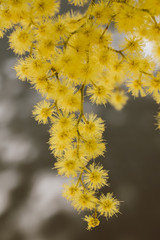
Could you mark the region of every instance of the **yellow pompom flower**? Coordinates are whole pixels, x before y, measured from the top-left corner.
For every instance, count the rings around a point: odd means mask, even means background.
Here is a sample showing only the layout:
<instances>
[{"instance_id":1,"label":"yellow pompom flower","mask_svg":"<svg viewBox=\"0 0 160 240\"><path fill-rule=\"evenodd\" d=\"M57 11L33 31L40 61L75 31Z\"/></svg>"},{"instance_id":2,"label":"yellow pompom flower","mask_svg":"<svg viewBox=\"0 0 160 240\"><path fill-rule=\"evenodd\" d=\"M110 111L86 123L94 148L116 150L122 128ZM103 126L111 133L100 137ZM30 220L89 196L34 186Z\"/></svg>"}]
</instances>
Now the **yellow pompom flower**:
<instances>
[{"instance_id":1,"label":"yellow pompom flower","mask_svg":"<svg viewBox=\"0 0 160 240\"><path fill-rule=\"evenodd\" d=\"M70 148L71 148L72 144L71 146L74 136L75 138L75 131L70 131L67 129L57 129L57 131L53 133L51 131L51 136L49 140L50 148L55 156L59 156L61 157L64 152L65 151Z\"/></svg>"},{"instance_id":2,"label":"yellow pompom flower","mask_svg":"<svg viewBox=\"0 0 160 240\"><path fill-rule=\"evenodd\" d=\"M131 56L127 58L126 68L129 72L129 74L133 74L131 75L136 74L136 76L139 72L141 66L141 62L139 58L139 56Z\"/></svg>"},{"instance_id":3,"label":"yellow pompom flower","mask_svg":"<svg viewBox=\"0 0 160 240\"><path fill-rule=\"evenodd\" d=\"M37 45L37 49L40 55L46 58L46 59L50 59L52 55L53 56L54 56L56 51L56 43L54 38L50 36L47 38L42 38L38 41Z\"/></svg>"},{"instance_id":4,"label":"yellow pompom flower","mask_svg":"<svg viewBox=\"0 0 160 240\"><path fill-rule=\"evenodd\" d=\"M43 75L47 74L47 73L49 70L49 62L48 64L45 60L44 62L44 59L36 57L37 58L29 57L27 59L28 66L30 70L30 75L32 78L36 78Z\"/></svg>"},{"instance_id":5,"label":"yellow pompom flower","mask_svg":"<svg viewBox=\"0 0 160 240\"><path fill-rule=\"evenodd\" d=\"M53 16L59 11L60 5L59 1L55 0L35 0L34 2L33 0L32 7L32 12L35 14L33 15L40 16Z\"/></svg>"},{"instance_id":6,"label":"yellow pompom flower","mask_svg":"<svg viewBox=\"0 0 160 240\"><path fill-rule=\"evenodd\" d=\"M102 141L101 139L89 138L87 136L87 140L85 140L85 141L81 143L80 148L83 153L84 150L85 155L89 158L95 158L101 155L103 156L105 149L105 145Z\"/></svg>"},{"instance_id":7,"label":"yellow pompom flower","mask_svg":"<svg viewBox=\"0 0 160 240\"><path fill-rule=\"evenodd\" d=\"M150 94L154 94L152 95L155 96L160 92L160 73L158 73L154 78L154 76L148 80L145 84L147 88L147 92Z\"/></svg>"},{"instance_id":8,"label":"yellow pompom flower","mask_svg":"<svg viewBox=\"0 0 160 240\"><path fill-rule=\"evenodd\" d=\"M92 191L83 190L85 191L80 191L77 193L73 202L73 206L79 211L83 210L87 210L87 209L91 210L95 208L97 200L95 196L93 195L96 194Z\"/></svg>"},{"instance_id":9,"label":"yellow pompom flower","mask_svg":"<svg viewBox=\"0 0 160 240\"><path fill-rule=\"evenodd\" d=\"M103 85L95 85L91 87L88 87L87 90L87 95L90 96L91 96L90 99L92 103L96 103L97 105L100 104L104 104L104 105L109 101L111 92L110 87L111 86Z\"/></svg>"},{"instance_id":10,"label":"yellow pompom flower","mask_svg":"<svg viewBox=\"0 0 160 240\"><path fill-rule=\"evenodd\" d=\"M78 128L80 132L81 136L86 137L101 137L103 132L104 132L104 122L101 118L97 118L97 115L92 113L91 114L85 115L85 119L84 121L79 123L79 127Z\"/></svg>"},{"instance_id":11,"label":"yellow pompom flower","mask_svg":"<svg viewBox=\"0 0 160 240\"><path fill-rule=\"evenodd\" d=\"M59 81L54 84L55 85L54 89L55 87L55 92L54 99L58 101L59 99L59 101L67 95L69 94L69 88L64 84L66 83L60 83Z\"/></svg>"},{"instance_id":12,"label":"yellow pompom flower","mask_svg":"<svg viewBox=\"0 0 160 240\"><path fill-rule=\"evenodd\" d=\"M22 29L19 27L18 27L14 30L16 31L13 31L9 37L9 40L10 46L16 54L22 55L23 54L27 51L29 51L32 43L33 41L33 37L32 33L24 29Z\"/></svg>"},{"instance_id":13,"label":"yellow pompom flower","mask_svg":"<svg viewBox=\"0 0 160 240\"><path fill-rule=\"evenodd\" d=\"M63 185L63 191L62 195L68 200L73 201L76 197L76 196L82 189L82 187L78 186L77 186L75 182L72 182L70 185L66 184Z\"/></svg>"},{"instance_id":14,"label":"yellow pompom flower","mask_svg":"<svg viewBox=\"0 0 160 240\"><path fill-rule=\"evenodd\" d=\"M112 65L111 64L109 70L110 78L112 78L115 83L122 84L124 82L126 75L126 62L124 62L122 58L121 62L118 58L117 56L117 59L115 59Z\"/></svg>"},{"instance_id":15,"label":"yellow pompom flower","mask_svg":"<svg viewBox=\"0 0 160 240\"><path fill-rule=\"evenodd\" d=\"M106 185L108 185L107 182L108 176L108 172L102 168L104 167L100 165L95 165L95 163L91 163L93 164L90 164L89 169L84 175L84 183L87 184L88 188L90 189L97 190L101 188Z\"/></svg>"},{"instance_id":16,"label":"yellow pompom flower","mask_svg":"<svg viewBox=\"0 0 160 240\"><path fill-rule=\"evenodd\" d=\"M63 111L64 109L66 113L73 113L71 112L79 111L80 107L80 97L78 93L74 94L73 93L72 91L69 91L67 95L65 95L60 99L59 99L58 103L61 109L62 107Z\"/></svg>"},{"instance_id":17,"label":"yellow pompom flower","mask_svg":"<svg viewBox=\"0 0 160 240\"><path fill-rule=\"evenodd\" d=\"M98 48L96 53L100 63L101 64L104 66L108 67L109 68L112 63L113 65L113 63L115 59L115 53L112 51L108 49L104 48L100 48L100 49Z\"/></svg>"},{"instance_id":18,"label":"yellow pompom flower","mask_svg":"<svg viewBox=\"0 0 160 240\"><path fill-rule=\"evenodd\" d=\"M108 24L108 23L112 16L112 9L108 7L107 9L107 5L108 3L106 0L106 2L102 0L98 1L98 3L93 5L92 8L89 9L89 14L90 12L91 16L94 16L97 24Z\"/></svg>"},{"instance_id":19,"label":"yellow pompom flower","mask_svg":"<svg viewBox=\"0 0 160 240\"><path fill-rule=\"evenodd\" d=\"M16 71L17 75L20 80L24 81L28 79L29 79L30 73L30 68L28 63L28 59L25 59L21 58L21 60L20 58L14 68Z\"/></svg>"},{"instance_id":20,"label":"yellow pompom flower","mask_svg":"<svg viewBox=\"0 0 160 240\"><path fill-rule=\"evenodd\" d=\"M129 37L125 38L125 43L124 41L122 45L121 43L121 48L124 50L122 51L126 50L128 52L129 51L133 53L134 52L141 52L142 50L143 44L144 46L142 39L138 38L135 36L127 36Z\"/></svg>"},{"instance_id":21,"label":"yellow pompom flower","mask_svg":"<svg viewBox=\"0 0 160 240\"><path fill-rule=\"evenodd\" d=\"M134 28L139 26L139 25L143 24L145 17L145 13L141 11L137 11L137 9L133 7L126 4L122 4L119 9L115 17L116 27L118 31L123 32L133 32L133 30Z\"/></svg>"},{"instance_id":22,"label":"yellow pompom flower","mask_svg":"<svg viewBox=\"0 0 160 240\"><path fill-rule=\"evenodd\" d=\"M78 172L79 170L80 172L80 165L77 159L69 159L65 157L63 158L58 159L58 161L54 164L56 165L54 165L57 170L59 175L63 175L67 177L71 177L69 176L76 177Z\"/></svg>"},{"instance_id":23,"label":"yellow pompom flower","mask_svg":"<svg viewBox=\"0 0 160 240\"><path fill-rule=\"evenodd\" d=\"M13 13L11 9L10 10L9 6L4 6L3 8L3 4L1 9L0 7L0 26L6 29L8 29L12 27L13 23L12 18L13 20Z\"/></svg>"},{"instance_id":24,"label":"yellow pompom flower","mask_svg":"<svg viewBox=\"0 0 160 240\"><path fill-rule=\"evenodd\" d=\"M87 216L87 214L84 219L84 221L86 221L88 225L87 229L90 230L95 227L99 226L100 222L97 217L95 217L91 215Z\"/></svg>"},{"instance_id":25,"label":"yellow pompom flower","mask_svg":"<svg viewBox=\"0 0 160 240\"><path fill-rule=\"evenodd\" d=\"M54 113L54 108L53 110L51 103L44 100L45 101L42 101L38 103L37 104L34 109L32 113L33 113L33 117L34 115L36 122L37 120L39 124L40 123L47 124L48 122L48 118L51 118L53 111Z\"/></svg>"},{"instance_id":26,"label":"yellow pompom flower","mask_svg":"<svg viewBox=\"0 0 160 240\"><path fill-rule=\"evenodd\" d=\"M146 96L146 94L144 90L144 85L141 79L136 79L134 80L133 80L129 82L126 84L129 89L128 88L129 93L130 91L134 97L138 97L140 95L142 97Z\"/></svg>"},{"instance_id":27,"label":"yellow pompom flower","mask_svg":"<svg viewBox=\"0 0 160 240\"><path fill-rule=\"evenodd\" d=\"M26 9L27 5L27 1L23 0L7 0L8 5L9 5L13 12L14 11L24 11L22 10Z\"/></svg>"},{"instance_id":28,"label":"yellow pompom flower","mask_svg":"<svg viewBox=\"0 0 160 240\"><path fill-rule=\"evenodd\" d=\"M31 78L30 80L31 84L33 84L37 91L38 89L38 91L41 90L41 92L43 95L46 94L47 87L48 89L52 83L50 85L50 82L46 74L41 74L43 75L40 75L36 78Z\"/></svg>"},{"instance_id":29,"label":"yellow pompom flower","mask_svg":"<svg viewBox=\"0 0 160 240\"><path fill-rule=\"evenodd\" d=\"M54 117L51 119L53 124L50 130L53 133L57 131L57 129L64 129L73 130L74 126L75 128L76 123L76 119L74 114L63 114L65 115L61 115L57 117Z\"/></svg>"},{"instance_id":30,"label":"yellow pompom flower","mask_svg":"<svg viewBox=\"0 0 160 240\"><path fill-rule=\"evenodd\" d=\"M54 19L53 25L51 29L50 29L54 37L54 38L58 40L59 38L63 38L65 35L66 34L68 33L67 27L65 21L64 17L63 19L62 16L58 16L58 17Z\"/></svg>"},{"instance_id":31,"label":"yellow pompom flower","mask_svg":"<svg viewBox=\"0 0 160 240\"><path fill-rule=\"evenodd\" d=\"M106 197L103 193L100 197L98 207L98 212L102 215L103 215L107 218L109 218L118 213L119 213L119 208L120 202L116 199L114 198L112 193L107 193Z\"/></svg>"}]
</instances>

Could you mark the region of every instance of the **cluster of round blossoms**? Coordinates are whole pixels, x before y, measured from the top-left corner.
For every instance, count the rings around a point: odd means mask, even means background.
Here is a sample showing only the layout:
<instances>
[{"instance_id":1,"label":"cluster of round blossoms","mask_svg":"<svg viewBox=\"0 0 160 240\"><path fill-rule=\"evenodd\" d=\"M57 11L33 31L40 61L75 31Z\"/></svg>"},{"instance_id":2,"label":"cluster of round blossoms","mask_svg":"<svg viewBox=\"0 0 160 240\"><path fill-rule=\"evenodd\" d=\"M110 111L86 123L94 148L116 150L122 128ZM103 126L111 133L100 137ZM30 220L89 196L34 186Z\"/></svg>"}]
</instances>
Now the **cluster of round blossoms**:
<instances>
[{"instance_id":1,"label":"cluster of round blossoms","mask_svg":"<svg viewBox=\"0 0 160 240\"><path fill-rule=\"evenodd\" d=\"M0 38L10 29L9 43L11 48L18 57L18 61L15 67L18 77L23 81L27 80L42 96L44 100L38 103L33 110L33 114L38 123L50 124L50 137L49 142L51 151L57 159L55 166L59 174L73 179L70 184L64 186L63 196L70 200L75 208L79 211L83 210L91 212L83 218L88 224L88 230L100 224L99 217L103 215L108 219L119 212L119 202L112 193L100 194L99 190L104 186L108 186L108 173L95 159L99 156L103 156L105 151L105 144L102 136L105 128L103 120L93 113L84 113L83 108L85 96L89 96L90 102L98 104L111 104L116 110L121 110L128 100L127 91L135 97L151 95L159 105L160 101L160 73L156 71L160 57L160 7L159 0L68 0L68 3L81 7L85 5L83 14L72 10L60 15L61 0L0 0ZM122 33L123 41L115 48L113 38L115 32ZM146 52L146 47L149 43L152 49L150 56ZM160 128L160 114L157 115L158 128Z\"/></svg>"}]
</instances>

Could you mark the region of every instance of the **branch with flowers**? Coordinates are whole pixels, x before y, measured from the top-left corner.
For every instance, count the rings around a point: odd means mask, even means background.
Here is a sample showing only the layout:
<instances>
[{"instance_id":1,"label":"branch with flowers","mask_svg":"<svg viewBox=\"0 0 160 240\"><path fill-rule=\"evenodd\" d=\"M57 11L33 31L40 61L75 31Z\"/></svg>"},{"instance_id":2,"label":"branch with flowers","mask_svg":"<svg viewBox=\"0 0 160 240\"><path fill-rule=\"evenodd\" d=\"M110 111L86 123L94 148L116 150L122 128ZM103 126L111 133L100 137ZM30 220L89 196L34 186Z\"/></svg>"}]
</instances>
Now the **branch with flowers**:
<instances>
[{"instance_id":1,"label":"branch with flowers","mask_svg":"<svg viewBox=\"0 0 160 240\"><path fill-rule=\"evenodd\" d=\"M11 48L18 57L18 61L15 67L18 78L23 81L27 81L45 98L34 107L33 114L37 122L50 125L50 149L57 160L54 167L59 174L73 179L70 185L64 184L63 196L71 202L75 209L90 212L83 218L88 224L89 230L99 225L101 216L109 218L119 212L120 202L109 192L105 195L99 192L103 186L108 186L108 171L95 161L98 156L103 156L105 151L105 143L103 139L103 133L105 129L104 121L94 113L84 113L83 108L86 94L92 103L105 105L109 103L117 110L121 110L128 101L127 90L135 97L151 95L158 104L160 103L160 73L155 70L159 67L160 53L159 39L160 35L160 7L159 0L144 0L140 1L134 0L68 0L69 4L81 7L87 6L84 14L72 10L62 15L58 15L61 4L61 0L0 0L0 38L10 29L9 43ZM112 29L113 23L115 31L125 34L125 38L116 50L113 46L113 34ZM145 52L145 43L150 43L152 47L152 55L148 56ZM160 112L157 116L157 128L160 129Z\"/></svg>"}]
</instances>

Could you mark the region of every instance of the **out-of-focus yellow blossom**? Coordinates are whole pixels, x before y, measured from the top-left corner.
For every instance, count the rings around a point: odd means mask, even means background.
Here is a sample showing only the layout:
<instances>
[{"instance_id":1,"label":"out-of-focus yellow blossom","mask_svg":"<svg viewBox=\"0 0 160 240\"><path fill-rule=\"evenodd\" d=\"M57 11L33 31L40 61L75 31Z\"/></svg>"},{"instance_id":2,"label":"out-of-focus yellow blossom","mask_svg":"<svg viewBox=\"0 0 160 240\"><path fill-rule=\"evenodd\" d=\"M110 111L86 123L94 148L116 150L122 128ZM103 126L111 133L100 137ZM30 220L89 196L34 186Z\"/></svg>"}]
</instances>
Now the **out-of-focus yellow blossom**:
<instances>
[{"instance_id":1,"label":"out-of-focus yellow blossom","mask_svg":"<svg viewBox=\"0 0 160 240\"><path fill-rule=\"evenodd\" d=\"M32 14L33 12L35 16L54 16L59 10L60 5L59 1L55 0L35 0L34 2L33 0L32 7Z\"/></svg>"},{"instance_id":2,"label":"out-of-focus yellow blossom","mask_svg":"<svg viewBox=\"0 0 160 240\"><path fill-rule=\"evenodd\" d=\"M121 110L124 106L126 103L128 99L128 97L126 96L124 91L122 90L115 90L117 91L113 92L110 102L115 108L117 110Z\"/></svg>"}]
</instances>

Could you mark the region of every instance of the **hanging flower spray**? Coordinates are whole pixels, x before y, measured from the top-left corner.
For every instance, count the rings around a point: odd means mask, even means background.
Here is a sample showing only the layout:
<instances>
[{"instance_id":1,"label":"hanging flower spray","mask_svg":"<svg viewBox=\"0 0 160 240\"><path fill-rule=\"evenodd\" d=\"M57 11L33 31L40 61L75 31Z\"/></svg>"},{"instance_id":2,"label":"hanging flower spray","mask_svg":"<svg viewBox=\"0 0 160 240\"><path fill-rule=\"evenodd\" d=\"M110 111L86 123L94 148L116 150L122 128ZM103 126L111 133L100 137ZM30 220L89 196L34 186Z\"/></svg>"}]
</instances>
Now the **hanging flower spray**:
<instances>
[{"instance_id":1,"label":"hanging flower spray","mask_svg":"<svg viewBox=\"0 0 160 240\"><path fill-rule=\"evenodd\" d=\"M49 124L50 128L50 149L57 160L55 167L59 174L73 179L70 185L64 184L63 196L70 201L78 211L86 210L90 213L83 218L88 224L88 230L100 225L100 216L109 218L118 213L120 202L109 192L105 195L100 193L101 188L108 185L108 171L104 169L102 165L96 162L96 158L105 154L105 143L103 139L103 133L105 129L104 121L94 113L84 113L83 107L86 94L92 103L99 104L111 104L116 110L121 110L128 100L127 91L131 93L134 97L151 95L159 105L160 101L160 73L155 71L157 63L160 59L160 46L159 42L160 34L160 7L159 0L90 0L68 0L69 4L81 7L87 5L84 15L73 10L62 15L58 15L60 9L61 1L55 0L0 0L0 38L10 29L12 30L9 37L10 48L18 55L18 62L15 67L19 79L27 81L43 96L44 100L40 102L34 107L33 114L38 123ZM113 47L111 27L114 23L115 31L125 34L125 39L117 48ZM145 55L145 45L147 41L152 45L152 56ZM160 112L157 116L157 125L160 130Z\"/></svg>"}]
</instances>

